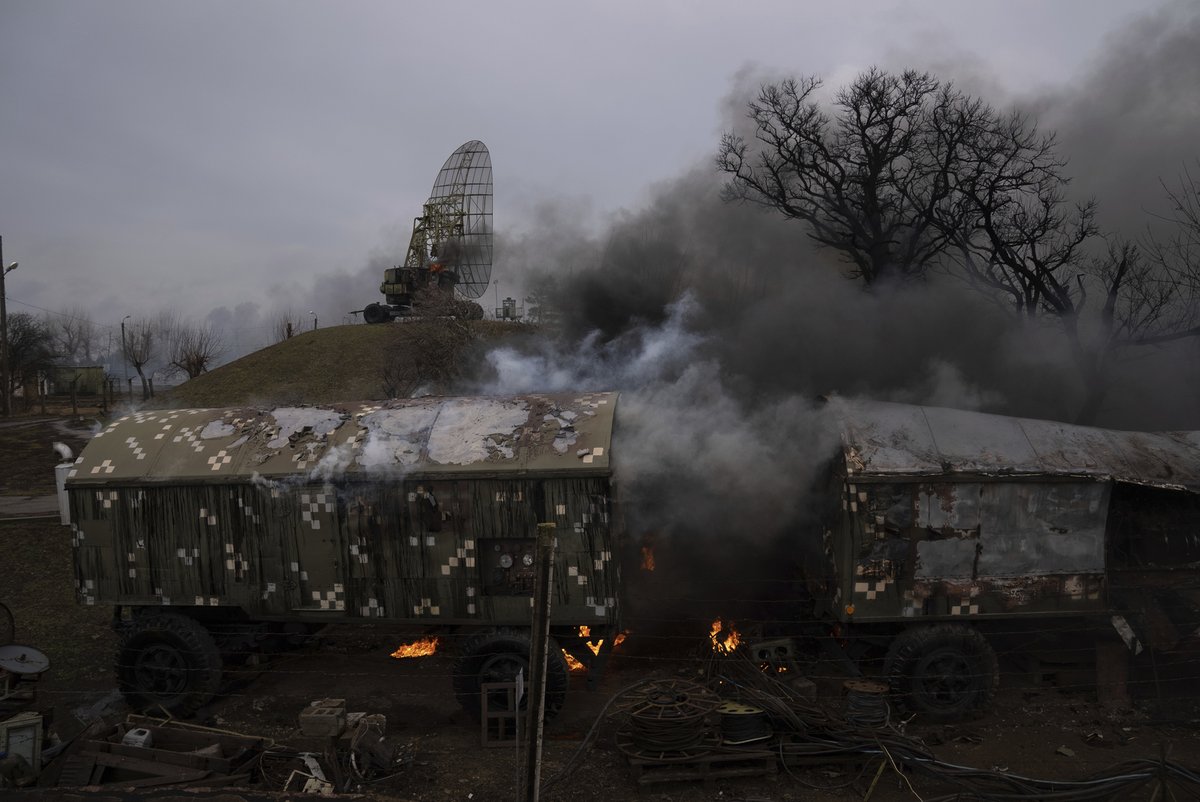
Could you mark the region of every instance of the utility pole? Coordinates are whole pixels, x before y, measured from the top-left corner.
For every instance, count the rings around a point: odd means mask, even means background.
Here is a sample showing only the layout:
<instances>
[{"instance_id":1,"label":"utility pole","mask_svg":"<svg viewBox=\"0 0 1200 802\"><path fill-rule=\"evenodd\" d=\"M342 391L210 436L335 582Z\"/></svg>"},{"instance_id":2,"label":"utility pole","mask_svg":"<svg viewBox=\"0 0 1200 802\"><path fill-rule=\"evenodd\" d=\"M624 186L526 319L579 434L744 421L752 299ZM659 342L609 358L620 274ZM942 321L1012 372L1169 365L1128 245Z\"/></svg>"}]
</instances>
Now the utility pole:
<instances>
[{"instance_id":1,"label":"utility pole","mask_svg":"<svg viewBox=\"0 0 1200 802\"><path fill-rule=\"evenodd\" d=\"M554 523L542 523L537 525L536 564L533 617L531 639L528 721L526 726L525 763L523 778L523 793L519 795L522 802L537 802L539 794L545 708L546 675L549 644L549 629L552 594L556 527Z\"/></svg>"},{"instance_id":2,"label":"utility pole","mask_svg":"<svg viewBox=\"0 0 1200 802\"><path fill-rule=\"evenodd\" d=\"M10 396L10 381L8 347L6 296L4 277L18 266L17 261L5 266L3 261L2 248L2 236L0 236L0 382L3 399L0 409L4 417L9 417L11 413Z\"/></svg>"}]
</instances>

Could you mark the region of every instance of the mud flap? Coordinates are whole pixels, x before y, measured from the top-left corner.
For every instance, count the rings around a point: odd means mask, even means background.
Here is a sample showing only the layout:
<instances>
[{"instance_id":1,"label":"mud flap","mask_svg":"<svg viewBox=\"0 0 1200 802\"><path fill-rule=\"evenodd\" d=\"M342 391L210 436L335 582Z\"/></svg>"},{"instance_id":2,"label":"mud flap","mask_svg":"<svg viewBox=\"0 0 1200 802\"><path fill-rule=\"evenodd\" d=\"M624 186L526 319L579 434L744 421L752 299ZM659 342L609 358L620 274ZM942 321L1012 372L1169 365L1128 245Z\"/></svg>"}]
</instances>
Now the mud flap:
<instances>
[{"instance_id":1,"label":"mud flap","mask_svg":"<svg viewBox=\"0 0 1200 802\"><path fill-rule=\"evenodd\" d=\"M1135 655L1140 654L1143 650L1142 643L1124 616L1120 615L1112 615L1111 621L1114 628L1131 652Z\"/></svg>"},{"instance_id":2,"label":"mud flap","mask_svg":"<svg viewBox=\"0 0 1200 802\"><path fill-rule=\"evenodd\" d=\"M1130 604L1124 605L1129 617L1119 614L1112 616L1113 626L1132 653L1136 655L1147 648L1157 651L1169 651L1175 649L1181 641L1180 631L1168 610L1172 601L1168 591L1143 590L1129 600Z\"/></svg>"}]
</instances>

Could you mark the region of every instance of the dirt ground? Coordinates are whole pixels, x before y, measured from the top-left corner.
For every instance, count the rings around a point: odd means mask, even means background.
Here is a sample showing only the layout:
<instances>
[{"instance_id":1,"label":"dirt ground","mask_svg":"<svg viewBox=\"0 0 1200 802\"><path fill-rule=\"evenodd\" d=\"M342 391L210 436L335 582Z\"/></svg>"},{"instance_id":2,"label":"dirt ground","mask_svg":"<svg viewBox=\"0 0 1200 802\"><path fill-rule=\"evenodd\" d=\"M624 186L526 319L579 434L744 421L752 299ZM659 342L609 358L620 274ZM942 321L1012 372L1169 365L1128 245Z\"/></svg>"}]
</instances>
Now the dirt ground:
<instances>
[{"instance_id":1,"label":"dirt ground","mask_svg":"<svg viewBox=\"0 0 1200 802\"><path fill-rule=\"evenodd\" d=\"M312 748L298 730L298 715L311 699L345 697L348 709L386 715L388 740L410 752L414 759L393 777L361 790L373 796L406 800L514 800L521 763L512 747L481 748L479 727L456 704L449 684L458 636L444 634L439 652L431 657L397 660L390 651L423 633L397 625L372 627L346 625L327 628L302 649L233 673L219 698L199 715L201 724ZM1097 704L1094 692L1078 674L1053 676L1057 685L1002 664L1002 685L991 712L975 720L943 726L909 721L905 732L922 740L939 759L961 765L1055 779L1081 779L1132 759L1168 759L1183 766L1200 767L1200 736L1194 655L1169 657L1135 674L1137 702L1131 709L1112 711ZM573 675L564 712L546 726L543 780L554 778L572 761L569 772L541 797L582 802L628 798L664 800L862 800L882 762L873 759L797 768L767 777L721 779L711 784L676 782L639 786L614 740L620 717L601 718L593 745L580 755L580 747L614 694L646 678L696 679L704 666L706 628L682 629L669 638L640 638L636 632L615 656L598 690L588 691L583 675ZM46 652L53 664L39 686L38 706L53 715L52 730L65 739L82 729L81 712L107 698L109 714L120 717L129 712L114 695L112 664L116 645L107 609L76 606L68 529L51 520L0 521L0 600L13 611L16 641ZM49 440L71 440L53 420L0 428L0 496L51 491ZM932 798L950 791L918 773L885 766L869 798L883 802ZM821 702L837 713L844 704L841 689L844 676L833 663L809 665Z\"/></svg>"}]
</instances>

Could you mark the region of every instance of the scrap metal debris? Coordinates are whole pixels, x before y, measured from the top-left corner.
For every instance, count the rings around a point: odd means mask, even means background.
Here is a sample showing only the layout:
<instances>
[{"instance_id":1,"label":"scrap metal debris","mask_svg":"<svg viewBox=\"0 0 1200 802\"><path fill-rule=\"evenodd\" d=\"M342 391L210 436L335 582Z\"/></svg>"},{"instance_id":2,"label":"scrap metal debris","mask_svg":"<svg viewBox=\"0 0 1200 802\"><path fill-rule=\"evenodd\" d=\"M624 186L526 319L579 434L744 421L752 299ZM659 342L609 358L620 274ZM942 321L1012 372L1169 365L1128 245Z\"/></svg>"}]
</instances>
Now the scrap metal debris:
<instances>
[{"instance_id":1,"label":"scrap metal debris","mask_svg":"<svg viewBox=\"0 0 1200 802\"><path fill-rule=\"evenodd\" d=\"M661 781L710 781L719 777L768 775L782 768L795 783L820 791L843 790L862 781L868 798L885 773L891 771L915 798L931 802L998 799L1013 800L1069 799L1081 802L1129 798L1158 789L1169 798L1196 797L1200 789L1200 773L1164 758L1130 760L1085 780L1052 780L1022 776L999 766L979 769L938 760L921 740L905 733L893 722L864 726L847 717L842 700L817 697L797 690L788 674L776 671L755 658L754 643L724 655L708 651L704 682L650 679L618 691L603 708L578 750L559 772L543 784L543 794L570 775L596 738L601 722L617 716L617 746L625 754L634 777L641 785ZM765 712L772 735L738 747L720 722L721 700L736 702L739 709ZM953 793L930 797L924 788L918 795L914 782L926 781L937 788L954 788ZM970 732L960 740L977 744L982 737ZM1056 753L1074 758L1074 751L1063 745Z\"/></svg>"}]
</instances>

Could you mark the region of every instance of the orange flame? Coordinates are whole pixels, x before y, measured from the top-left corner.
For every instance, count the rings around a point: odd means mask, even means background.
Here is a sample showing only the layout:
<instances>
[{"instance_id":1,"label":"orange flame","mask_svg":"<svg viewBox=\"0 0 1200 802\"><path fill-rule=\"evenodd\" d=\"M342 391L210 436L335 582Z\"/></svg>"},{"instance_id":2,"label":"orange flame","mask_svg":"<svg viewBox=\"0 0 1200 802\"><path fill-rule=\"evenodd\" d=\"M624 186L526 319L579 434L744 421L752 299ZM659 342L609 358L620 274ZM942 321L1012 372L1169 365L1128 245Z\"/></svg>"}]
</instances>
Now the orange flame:
<instances>
[{"instance_id":1,"label":"orange flame","mask_svg":"<svg viewBox=\"0 0 1200 802\"><path fill-rule=\"evenodd\" d=\"M642 570L651 572L655 571L655 557L653 549L651 546L643 546L641 549L642 560L641 565Z\"/></svg>"},{"instance_id":2,"label":"orange flame","mask_svg":"<svg viewBox=\"0 0 1200 802\"><path fill-rule=\"evenodd\" d=\"M590 640L590 627L581 624L578 631L580 637L587 639L586 645L594 654L598 655L605 639L599 639L594 641ZM615 638L613 644L614 649L625 641L628 632L620 632Z\"/></svg>"},{"instance_id":3,"label":"orange flame","mask_svg":"<svg viewBox=\"0 0 1200 802\"><path fill-rule=\"evenodd\" d=\"M730 654L741 644L741 639L732 622L725 623L719 618L712 622L711 629L709 636L713 651L722 654Z\"/></svg>"},{"instance_id":4,"label":"orange flame","mask_svg":"<svg viewBox=\"0 0 1200 802\"><path fill-rule=\"evenodd\" d=\"M593 654L598 655L605 639L590 640L591 635L589 626L581 625L578 629L578 635L585 640L585 645ZM586 670L586 666L564 650L563 653L570 671L575 672ZM627 636L627 632L620 632L615 638L613 644L614 649L622 644Z\"/></svg>"},{"instance_id":5,"label":"orange flame","mask_svg":"<svg viewBox=\"0 0 1200 802\"><path fill-rule=\"evenodd\" d=\"M398 647L395 651L391 653L391 657L399 659L429 656L436 653L439 642L438 637L429 637L420 639L411 643Z\"/></svg>"}]
</instances>

